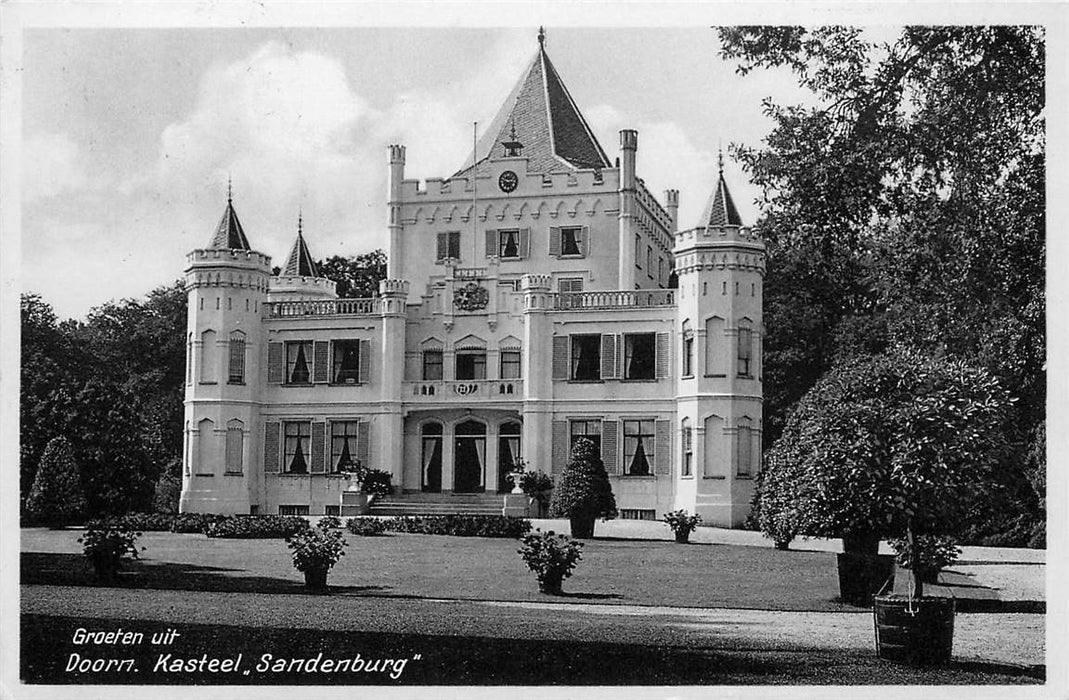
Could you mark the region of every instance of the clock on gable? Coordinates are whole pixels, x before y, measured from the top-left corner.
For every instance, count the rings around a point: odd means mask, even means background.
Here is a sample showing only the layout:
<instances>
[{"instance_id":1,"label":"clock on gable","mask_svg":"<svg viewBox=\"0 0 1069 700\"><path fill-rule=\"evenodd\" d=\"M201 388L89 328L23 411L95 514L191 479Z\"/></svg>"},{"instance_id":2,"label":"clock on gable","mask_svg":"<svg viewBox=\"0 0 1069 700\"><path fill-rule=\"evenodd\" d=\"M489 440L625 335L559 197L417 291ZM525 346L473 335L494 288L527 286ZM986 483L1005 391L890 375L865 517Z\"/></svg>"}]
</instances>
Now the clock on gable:
<instances>
[{"instance_id":1,"label":"clock on gable","mask_svg":"<svg viewBox=\"0 0 1069 700\"><path fill-rule=\"evenodd\" d=\"M518 177L516 173L510 170L505 170L499 177L498 183L501 190L506 193L509 193L515 190L518 184Z\"/></svg>"}]
</instances>

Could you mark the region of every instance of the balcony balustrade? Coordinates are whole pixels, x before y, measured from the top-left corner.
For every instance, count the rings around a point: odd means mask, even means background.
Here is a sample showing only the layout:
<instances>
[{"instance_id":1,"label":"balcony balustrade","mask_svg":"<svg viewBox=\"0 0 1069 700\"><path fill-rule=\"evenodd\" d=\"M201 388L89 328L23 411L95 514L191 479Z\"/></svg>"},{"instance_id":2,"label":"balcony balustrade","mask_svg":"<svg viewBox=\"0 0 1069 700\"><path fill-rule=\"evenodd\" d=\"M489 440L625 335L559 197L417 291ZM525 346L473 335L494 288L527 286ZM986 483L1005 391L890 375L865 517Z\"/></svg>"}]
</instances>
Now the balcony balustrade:
<instances>
[{"instance_id":1,"label":"balcony balustrade","mask_svg":"<svg viewBox=\"0 0 1069 700\"><path fill-rule=\"evenodd\" d=\"M598 310L623 308L675 306L675 290L658 290L608 291L595 291L571 293L555 293L554 310Z\"/></svg>"},{"instance_id":2,"label":"balcony balustrade","mask_svg":"<svg viewBox=\"0 0 1069 700\"><path fill-rule=\"evenodd\" d=\"M324 300L271 302L265 303L267 318L297 317L306 316L336 316L340 315L355 316L364 316L377 315L379 303L377 299L369 298L359 299L330 299Z\"/></svg>"}]
</instances>

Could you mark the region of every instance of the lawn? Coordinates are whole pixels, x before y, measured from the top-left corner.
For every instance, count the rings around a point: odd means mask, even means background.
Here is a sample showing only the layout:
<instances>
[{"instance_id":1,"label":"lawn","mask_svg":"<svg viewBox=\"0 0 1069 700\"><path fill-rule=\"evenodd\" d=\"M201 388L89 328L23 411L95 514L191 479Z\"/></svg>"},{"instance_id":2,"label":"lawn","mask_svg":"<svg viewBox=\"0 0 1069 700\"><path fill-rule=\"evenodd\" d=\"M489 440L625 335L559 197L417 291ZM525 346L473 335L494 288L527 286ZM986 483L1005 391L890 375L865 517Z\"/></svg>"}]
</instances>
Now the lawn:
<instances>
[{"instance_id":1,"label":"lawn","mask_svg":"<svg viewBox=\"0 0 1069 700\"><path fill-rule=\"evenodd\" d=\"M119 587L93 584L77 543L80 532L31 529L22 531L21 677L30 683L283 684L597 685L872 684L1013 684L1041 682L1042 673L994 664L957 661L946 668L912 669L876 659L871 646L871 619L867 613L838 603L834 554L727 545L680 545L662 541L595 539L588 542L576 575L565 582L565 598L542 596L517 553L518 541L402 534L365 538L347 534L348 553L330 575L331 596L306 593L283 540L224 540L168 533L145 533L143 558L123 571ZM390 662L408 661L396 677L384 670L336 673L260 670L261 657L307 659L322 653L324 658ZM151 634L174 628L182 633L172 644L111 647L74 644L77 628L106 631L121 628ZM241 672L160 671L156 663L168 653L178 660L243 657ZM129 659L133 669L84 673L68 670L73 653L84 659ZM802 635L786 641L767 634L767 619L801 626ZM715 619L699 608L731 608Z\"/></svg>"}]
</instances>

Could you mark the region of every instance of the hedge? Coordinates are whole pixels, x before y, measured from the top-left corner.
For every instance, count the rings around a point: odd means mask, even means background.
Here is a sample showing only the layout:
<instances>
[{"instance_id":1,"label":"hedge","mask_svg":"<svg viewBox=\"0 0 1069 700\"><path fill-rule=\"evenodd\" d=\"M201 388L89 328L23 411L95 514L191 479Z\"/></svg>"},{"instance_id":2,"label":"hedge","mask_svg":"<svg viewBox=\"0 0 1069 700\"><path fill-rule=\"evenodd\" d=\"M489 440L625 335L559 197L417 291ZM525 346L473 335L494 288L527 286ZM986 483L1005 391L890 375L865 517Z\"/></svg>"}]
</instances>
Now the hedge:
<instances>
[{"instance_id":1,"label":"hedge","mask_svg":"<svg viewBox=\"0 0 1069 700\"><path fill-rule=\"evenodd\" d=\"M531 529L531 523L525 519L507 516L492 515L440 515L438 516L401 516L387 521L386 528L393 531L409 533L453 536L509 538L518 539L529 533Z\"/></svg>"}]
</instances>

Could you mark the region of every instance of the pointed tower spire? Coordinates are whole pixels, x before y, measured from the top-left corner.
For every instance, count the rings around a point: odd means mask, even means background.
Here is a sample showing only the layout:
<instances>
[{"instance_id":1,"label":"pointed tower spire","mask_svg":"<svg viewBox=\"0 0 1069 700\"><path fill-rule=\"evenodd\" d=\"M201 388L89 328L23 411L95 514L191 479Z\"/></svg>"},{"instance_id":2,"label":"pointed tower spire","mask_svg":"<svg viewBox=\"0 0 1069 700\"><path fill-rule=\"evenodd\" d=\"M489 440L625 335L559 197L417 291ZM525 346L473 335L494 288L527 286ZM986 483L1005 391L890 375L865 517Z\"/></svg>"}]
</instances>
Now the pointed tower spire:
<instances>
[{"instance_id":1,"label":"pointed tower spire","mask_svg":"<svg viewBox=\"0 0 1069 700\"><path fill-rule=\"evenodd\" d=\"M319 277L318 269L308 249L303 237L303 211L299 210L298 231L296 239L285 264L280 273L281 276L305 277Z\"/></svg>"},{"instance_id":2,"label":"pointed tower spire","mask_svg":"<svg viewBox=\"0 0 1069 700\"><path fill-rule=\"evenodd\" d=\"M699 223L699 227L743 226L742 221L729 190L724 177L723 168L724 164L722 149L718 151L718 179L716 187L705 208L702 218Z\"/></svg>"},{"instance_id":3,"label":"pointed tower spire","mask_svg":"<svg viewBox=\"0 0 1069 700\"><path fill-rule=\"evenodd\" d=\"M207 247L209 249L222 249L251 250L250 246L233 206L232 199L232 183L228 175L227 204L224 213Z\"/></svg>"},{"instance_id":4,"label":"pointed tower spire","mask_svg":"<svg viewBox=\"0 0 1069 700\"><path fill-rule=\"evenodd\" d=\"M523 156L528 158L528 172L546 173L582 169L599 169L612 167L611 163L550 60L545 50L545 32L541 27L538 35L539 47L534 57L476 146L474 158L470 158L456 175L467 174L473 166L480 175L486 170L486 159L508 157L507 143L523 143Z\"/></svg>"}]
</instances>

